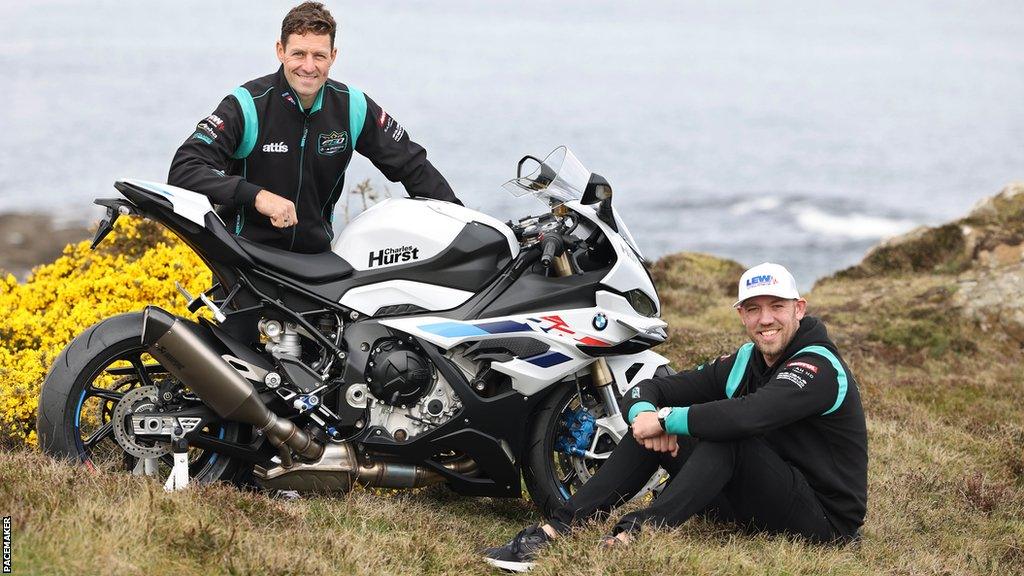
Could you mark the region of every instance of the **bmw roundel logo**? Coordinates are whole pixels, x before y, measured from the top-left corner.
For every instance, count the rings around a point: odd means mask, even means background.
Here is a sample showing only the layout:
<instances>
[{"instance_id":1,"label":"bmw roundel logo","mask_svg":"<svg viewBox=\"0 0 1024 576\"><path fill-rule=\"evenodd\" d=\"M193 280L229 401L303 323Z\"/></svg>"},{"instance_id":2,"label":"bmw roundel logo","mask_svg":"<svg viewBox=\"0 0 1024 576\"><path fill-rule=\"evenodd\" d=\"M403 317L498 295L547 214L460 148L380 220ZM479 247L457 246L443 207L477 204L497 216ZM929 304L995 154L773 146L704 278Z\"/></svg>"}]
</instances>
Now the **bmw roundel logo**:
<instances>
[{"instance_id":1,"label":"bmw roundel logo","mask_svg":"<svg viewBox=\"0 0 1024 576\"><path fill-rule=\"evenodd\" d=\"M594 316L592 323L595 329L599 330L603 330L607 327L608 321L606 315L602 313L599 313Z\"/></svg>"}]
</instances>

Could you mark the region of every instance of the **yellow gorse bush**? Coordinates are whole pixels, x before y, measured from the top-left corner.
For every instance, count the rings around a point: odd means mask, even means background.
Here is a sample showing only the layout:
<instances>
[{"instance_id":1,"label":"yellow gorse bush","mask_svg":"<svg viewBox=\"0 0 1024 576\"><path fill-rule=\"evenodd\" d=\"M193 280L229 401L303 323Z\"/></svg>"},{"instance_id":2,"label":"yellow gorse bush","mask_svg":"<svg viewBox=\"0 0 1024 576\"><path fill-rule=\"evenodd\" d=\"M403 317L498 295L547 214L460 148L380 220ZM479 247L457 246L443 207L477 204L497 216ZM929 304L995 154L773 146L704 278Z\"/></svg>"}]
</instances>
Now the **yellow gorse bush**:
<instances>
[{"instance_id":1,"label":"yellow gorse bush","mask_svg":"<svg viewBox=\"0 0 1024 576\"><path fill-rule=\"evenodd\" d=\"M189 316L184 299L175 291L174 282L178 281L194 295L212 285L210 271L185 244L156 224L135 218L121 218L109 237L95 250L89 250L89 240L67 246L56 262L36 267L25 283L18 283L14 276L0 272L0 387L0 444L36 444L35 420L40 388L50 365L72 339L91 325L113 315L140 310L148 304L159 305L174 313Z\"/></svg>"}]
</instances>

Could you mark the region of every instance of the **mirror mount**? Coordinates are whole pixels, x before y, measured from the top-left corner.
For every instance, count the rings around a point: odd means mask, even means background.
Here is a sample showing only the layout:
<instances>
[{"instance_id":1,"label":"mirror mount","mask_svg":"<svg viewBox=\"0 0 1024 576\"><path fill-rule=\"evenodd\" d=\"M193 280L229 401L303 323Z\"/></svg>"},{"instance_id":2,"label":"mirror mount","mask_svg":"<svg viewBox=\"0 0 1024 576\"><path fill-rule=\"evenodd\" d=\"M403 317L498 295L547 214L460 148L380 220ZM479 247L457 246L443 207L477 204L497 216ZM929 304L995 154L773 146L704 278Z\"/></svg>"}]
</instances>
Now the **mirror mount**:
<instances>
[{"instance_id":1,"label":"mirror mount","mask_svg":"<svg viewBox=\"0 0 1024 576\"><path fill-rule=\"evenodd\" d=\"M596 210L598 218L610 227L613 231L618 232L611 205L612 193L612 188L606 179L598 174L592 173L589 180L581 200L581 204L588 205L599 204Z\"/></svg>"},{"instance_id":2,"label":"mirror mount","mask_svg":"<svg viewBox=\"0 0 1024 576\"><path fill-rule=\"evenodd\" d=\"M602 176L592 172L581 200L581 204L590 205L606 200L610 200L612 196L612 188L606 179Z\"/></svg>"}]
</instances>

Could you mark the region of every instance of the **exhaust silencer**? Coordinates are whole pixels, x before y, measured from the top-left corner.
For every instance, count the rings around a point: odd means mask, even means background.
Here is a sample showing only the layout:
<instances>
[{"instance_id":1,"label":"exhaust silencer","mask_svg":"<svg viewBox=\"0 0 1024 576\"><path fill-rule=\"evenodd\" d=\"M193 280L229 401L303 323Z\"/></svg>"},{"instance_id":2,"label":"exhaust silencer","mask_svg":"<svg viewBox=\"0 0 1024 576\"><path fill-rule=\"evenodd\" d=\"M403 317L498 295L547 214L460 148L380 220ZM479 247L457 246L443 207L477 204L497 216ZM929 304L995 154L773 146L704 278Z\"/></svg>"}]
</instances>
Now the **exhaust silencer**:
<instances>
[{"instance_id":1,"label":"exhaust silencer","mask_svg":"<svg viewBox=\"0 0 1024 576\"><path fill-rule=\"evenodd\" d=\"M276 447L286 446L307 460L319 460L325 448L291 422L274 414L261 400L252 384L222 358L208 341L206 331L196 323L173 315L158 307L150 306L145 309L142 342L154 358L223 418L253 425Z\"/></svg>"}]
</instances>

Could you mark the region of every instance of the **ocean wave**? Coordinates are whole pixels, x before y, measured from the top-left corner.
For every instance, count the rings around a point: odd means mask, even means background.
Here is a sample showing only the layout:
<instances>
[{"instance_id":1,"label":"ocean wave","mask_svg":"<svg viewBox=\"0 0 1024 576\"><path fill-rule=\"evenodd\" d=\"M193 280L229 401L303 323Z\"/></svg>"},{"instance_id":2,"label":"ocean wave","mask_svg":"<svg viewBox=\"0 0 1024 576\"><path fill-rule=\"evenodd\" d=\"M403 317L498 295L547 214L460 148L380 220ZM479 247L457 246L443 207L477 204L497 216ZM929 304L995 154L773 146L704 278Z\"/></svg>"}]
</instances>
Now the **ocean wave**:
<instances>
[{"instance_id":1,"label":"ocean wave","mask_svg":"<svg viewBox=\"0 0 1024 576\"><path fill-rule=\"evenodd\" d=\"M783 197L772 195L767 195L743 200L734 203L730 206L729 210L731 214L741 216L756 212L769 212L778 209L783 203Z\"/></svg>"},{"instance_id":2,"label":"ocean wave","mask_svg":"<svg viewBox=\"0 0 1024 576\"><path fill-rule=\"evenodd\" d=\"M802 230L831 237L838 237L861 240L883 239L905 233L917 225L916 221L900 218L889 218L853 212L841 215L829 213L812 206L803 206L792 210L798 225Z\"/></svg>"}]
</instances>

